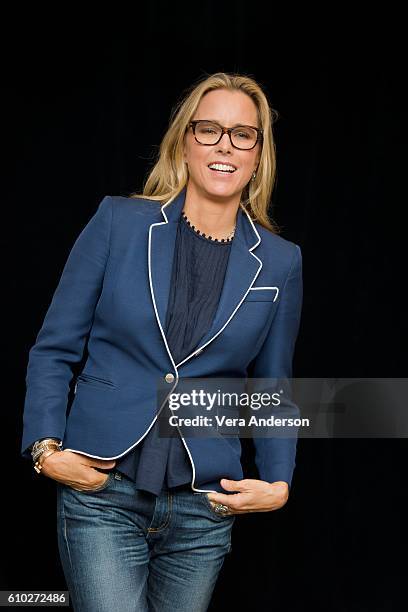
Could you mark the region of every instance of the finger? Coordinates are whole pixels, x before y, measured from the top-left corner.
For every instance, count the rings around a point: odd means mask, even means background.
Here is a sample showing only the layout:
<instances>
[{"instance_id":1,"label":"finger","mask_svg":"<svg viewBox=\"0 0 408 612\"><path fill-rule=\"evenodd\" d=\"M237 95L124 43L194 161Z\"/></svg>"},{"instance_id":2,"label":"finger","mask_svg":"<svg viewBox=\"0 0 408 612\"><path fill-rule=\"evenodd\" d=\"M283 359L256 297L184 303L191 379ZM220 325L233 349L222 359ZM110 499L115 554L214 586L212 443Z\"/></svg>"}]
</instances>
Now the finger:
<instances>
[{"instance_id":1,"label":"finger","mask_svg":"<svg viewBox=\"0 0 408 612\"><path fill-rule=\"evenodd\" d=\"M89 466L96 468L101 468L106 469L113 468L116 464L116 460L105 460L97 459L90 457L86 457L86 459L85 463Z\"/></svg>"},{"instance_id":2,"label":"finger","mask_svg":"<svg viewBox=\"0 0 408 612\"><path fill-rule=\"evenodd\" d=\"M239 481L222 478L220 481L222 488L228 491L239 491L244 489L245 487L245 480L239 480Z\"/></svg>"},{"instance_id":3,"label":"finger","mask_svg":"<svg viewBox=\"0 0 408 612\"><path fill-rule=\"evenodd\" d=\"M221 503L225 505L230 506L233 504L237 503L238 499L234 500L233 498L238 496L237 494L233 495L229 495L220 493L212 493L207 495L211 502L212 501L217 503Z\"/></svg>"},{"instance_id":4,"label":"finger","mask_svg":"<svg viewBox=\"0 0 408 612\"><path fill-rule=\"evenodd\" d=\"M79 460L80 463L90 466L105 468L113 468L116 464L116 460L113 459L109 460L104 460L87 456L82 453L73 452L69 450L64 449L63 452L68 453Z\"/></svg>"}]
</instances>

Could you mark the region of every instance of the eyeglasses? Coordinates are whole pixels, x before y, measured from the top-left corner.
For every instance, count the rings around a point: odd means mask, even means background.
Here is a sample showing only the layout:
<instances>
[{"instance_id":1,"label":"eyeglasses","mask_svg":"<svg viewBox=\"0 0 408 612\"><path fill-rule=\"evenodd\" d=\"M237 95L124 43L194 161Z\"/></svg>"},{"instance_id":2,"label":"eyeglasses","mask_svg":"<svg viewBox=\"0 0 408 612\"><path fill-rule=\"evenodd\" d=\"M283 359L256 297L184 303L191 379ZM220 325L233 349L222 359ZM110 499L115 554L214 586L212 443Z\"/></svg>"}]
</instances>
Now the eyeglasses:
<instances>
[{"instance_id":1,"label":"eyeglasses","mask_svg":"<svg viewBox=\"0 0 408 612\"><path fill-rule=\"evenodd\" d=\"M192 127L193 132L195 139L199 144L206 145L214 145L218 143L226 132L229 136L232 146L238 149L247 150L254 148L258 141L262 139L263 130L259 128L244 125L231 128L224 127L215 122L207 120L194 120L189 123L187 127Z\"/></svg>"}]
</instances>

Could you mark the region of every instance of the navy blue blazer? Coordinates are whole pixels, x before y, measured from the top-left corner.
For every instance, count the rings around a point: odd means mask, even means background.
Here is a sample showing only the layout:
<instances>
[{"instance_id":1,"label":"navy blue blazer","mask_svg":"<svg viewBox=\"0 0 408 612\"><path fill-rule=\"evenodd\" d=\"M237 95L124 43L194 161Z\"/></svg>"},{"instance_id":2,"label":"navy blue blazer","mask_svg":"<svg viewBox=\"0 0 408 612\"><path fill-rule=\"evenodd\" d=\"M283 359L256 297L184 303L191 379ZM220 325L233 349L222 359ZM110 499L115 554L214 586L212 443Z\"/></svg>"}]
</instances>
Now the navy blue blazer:
<instances>
[{"instance_id":1,"label":"navy blue blazer","mask_svg":"<svg viewBox=\"0 0 408 612\"><path fill-rule=\"evenodd\" d=\"M21 455L31 460L30 445L40 437L62 438L64 449L102 459L118 459L145 437L157 418L157 381L162 379L168 391L162 406L184 378L215 377L256 378L291 378L293 354L299 327L302 307L302 260L299 246L263 228L240 206L220 301L211 327L191 353L176 365L169 349L164 331L177 226L185 200L185 187L172 202L164 204L151 200L106 196L73 245L35 343L30 350L27 368ZM192 467L192 490L225 492L219 484L220 478L243 479L239 436L182 437ZM260 479L270 482L281 480L291 484L296 454L296 436L282 437L254 437L256 465ZM74 380L73 366L81 361L85 354L86 358L82 373ZM298 406L289 401L285 415L299 416ZM71 383L75 383L75 395L68 411L68 398Z\"/></svg>"}]
</instances>

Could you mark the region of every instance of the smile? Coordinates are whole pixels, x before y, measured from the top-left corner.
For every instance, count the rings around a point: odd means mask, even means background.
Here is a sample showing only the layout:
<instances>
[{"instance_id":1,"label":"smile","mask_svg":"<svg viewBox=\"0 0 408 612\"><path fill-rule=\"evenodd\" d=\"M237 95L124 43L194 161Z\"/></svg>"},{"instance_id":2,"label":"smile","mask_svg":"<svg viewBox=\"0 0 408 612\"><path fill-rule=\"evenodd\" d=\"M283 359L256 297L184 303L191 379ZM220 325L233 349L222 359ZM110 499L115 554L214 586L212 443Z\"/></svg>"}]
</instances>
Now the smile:
<instances>
[{"instance_id":1,"label":"smile","mask_svg":"<svg viewBox=\"0 0 408 612\"><path fill-rule=\"evenodd\" d=\"M236 170L237 169L233 166L228 164L223 164L213 163L208 165L209 169L214 171L233 174Z\"/></svg>"}]
</instances>

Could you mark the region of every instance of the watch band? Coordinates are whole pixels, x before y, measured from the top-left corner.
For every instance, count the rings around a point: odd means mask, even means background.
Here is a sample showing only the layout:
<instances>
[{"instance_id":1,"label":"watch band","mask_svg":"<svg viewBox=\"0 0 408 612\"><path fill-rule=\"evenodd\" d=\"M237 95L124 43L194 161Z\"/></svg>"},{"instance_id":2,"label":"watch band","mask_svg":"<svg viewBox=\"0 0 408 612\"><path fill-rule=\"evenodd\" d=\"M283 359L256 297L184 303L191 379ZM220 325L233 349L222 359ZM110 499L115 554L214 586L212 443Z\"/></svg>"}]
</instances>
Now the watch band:
<instances>
[{"instance_id":1,"label":"watch band","mask_svg":"<svg viewBox=\"0 0 408 612\"><path fill-rule=\"evenodd\" d=\"M58 447L62 447L62 441L56 438L45 438L36 441L33 445L31 450L31 454L34 464L45 449Z\"/></svg>"},{"instance_id":2,"label":"watch band","mask_svg":"<svg viewBox=\"0 0 408 612\"><path fill-rule=\"evenodd\" d=\"M48 448L42 452L38 459L37 460L34 464L34 470L39 474L41 472L45 458L52 454L56 452L62 452L60 448L57 446L53 447L55 448Z\"/></svg>"}]
</instances>

